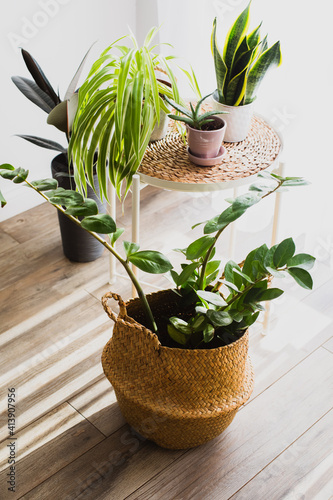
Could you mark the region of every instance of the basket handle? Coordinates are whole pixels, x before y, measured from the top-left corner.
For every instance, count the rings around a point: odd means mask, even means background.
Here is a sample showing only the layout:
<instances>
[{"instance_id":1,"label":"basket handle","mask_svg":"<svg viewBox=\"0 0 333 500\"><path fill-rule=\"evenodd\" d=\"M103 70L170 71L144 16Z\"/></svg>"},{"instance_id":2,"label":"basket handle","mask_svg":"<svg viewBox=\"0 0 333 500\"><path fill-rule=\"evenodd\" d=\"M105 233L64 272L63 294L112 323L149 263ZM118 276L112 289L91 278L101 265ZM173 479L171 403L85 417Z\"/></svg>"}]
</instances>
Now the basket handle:
<instances>
[{"instance_id":1,"label":"basket handle","mask_svg":"<svg viewBox=\"0 0 333 500\"><path fill-rule=\"evenodd\" d=\"M107 292L101 299L103 307L105 311L111 320L112 320L116 323L118 318L123 318L127 315L127 311L125 303L122 299L120 295L111 292ZM119 312L118 316L114 313L107 303L109 298L110 300L111 298L118 302L119 306Z\"/></svg>"}]
</instances>

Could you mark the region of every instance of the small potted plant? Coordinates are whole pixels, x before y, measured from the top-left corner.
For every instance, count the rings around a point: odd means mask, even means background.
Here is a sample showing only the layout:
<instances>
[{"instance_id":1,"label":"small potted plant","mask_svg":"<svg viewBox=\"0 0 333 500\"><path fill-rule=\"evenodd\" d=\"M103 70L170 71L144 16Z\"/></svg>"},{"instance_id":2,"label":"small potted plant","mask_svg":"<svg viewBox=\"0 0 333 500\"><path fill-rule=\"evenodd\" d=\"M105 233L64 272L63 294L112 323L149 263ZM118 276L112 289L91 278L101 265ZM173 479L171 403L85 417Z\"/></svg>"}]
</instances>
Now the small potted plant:
<instances>
[{"instance_id":1,"label":"small potted plant","mask_svg":"<svg viewBox=\"0 0 333 500\"><path fill-rule=\"evenodd\" d=\"M76 191L57 188L54 178L28 182L28 171L4 163L0 167L0 176L16 183L24 182L74 223L87 231L118 259L136 288L139 297L126 303L115 293L107 293L102 300L104 308L115 324L111 338L103 350L102 359L103 368L115 391L120 408L128 423L142 435L167 448L183 449L199 445L217 436L231 423L239 407L247 401L253 389L253 370L248 355L248 328L257 321L264 302L279 297L283 291L270 285L271 278L290 276L305 289L311 289L313 285L309 271L314 263L314 257L304 253L295 254L295 242L288 238L270 248L264 244L251 251L240 265L230 259L224 266L216 255L216 243L227 227L253 206L279 189L305 184L304 179L263 173L264 183L257 182L251 186L248 192L232 200L230 206L203 224L203 236L193 241L187 248L179 249L185 260L177 272L166 256L153 250L141 251L138 245L123 241L123 256L115 248L114 244L124 232L108 214L98 214L98 207L93 200L85 199ZM157 273L170 272L174 283L173 288L146 295L131 268L132 263L144 272ZM110 298L120 303L118 317L108 304ZM5 197L0 193L1 206L5 204ZM105 233L105 239L97 233Z\"/></svg>"},{"instance_id":2,"label":"small potted plant","mask_svg":"<svg viewBox=\"0 0 333 500\"><path fill-rule=\"evenodd\" d=\"M212 94L209 94L198 101L195 107L190 103L190 109L181 106L166 97L166 101L175 109L183 115L168 114L174 120L186 123L187 129L188 153L190 159L194 164L205 166L214 165L220 161L225 151L222 145L223 140L226 130L226 122L218 115L227 113L224 111L207 111L200 115L201 104Z\"/></svg>"},{"instance_id":3,"label":"small potted plant","mask_svg":"<svg viewBox=\"0 0 333 500\"><path fill-rule=\"evenodd\" d=\"M224 141L229 142L236 142L244 140L248 133L253 112L253 103L256 98L258 88L266 73L269 69L280 65L282 60L281 56L280 41L268 48L267 35L261 39L260 34L261 24L248 35L250 3L238 17L227 34L222 53L218 48L216 32L217 28L217 18L214 19L211 40L211 44L216 76L217 88L213 96L213 105L215 109L229 111L226 119L228 125Z\"/></svg>"}]
</instances>

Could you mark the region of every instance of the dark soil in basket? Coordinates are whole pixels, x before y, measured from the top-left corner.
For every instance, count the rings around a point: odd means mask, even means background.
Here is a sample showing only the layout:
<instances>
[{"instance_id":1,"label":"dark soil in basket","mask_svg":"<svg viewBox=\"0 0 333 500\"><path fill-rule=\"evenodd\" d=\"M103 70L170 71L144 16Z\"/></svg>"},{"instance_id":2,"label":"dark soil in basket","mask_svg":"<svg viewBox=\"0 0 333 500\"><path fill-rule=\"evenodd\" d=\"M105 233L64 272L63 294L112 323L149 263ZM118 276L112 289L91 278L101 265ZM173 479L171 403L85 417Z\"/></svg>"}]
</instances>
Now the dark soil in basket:
<instances>
[{"instance_id":1,"label":"dark soil in basket","mask_svg":"<svg viewBox=\"0 0 333 500\"><path fill-rule=\"evenodd\" d=\"M169 323L169 316L175 316L188 322L195 314L194 305L183 302L182 306L177 307L177 310L166 308L165 313L160 310L157 312L152 304L152 311L158 328L160 341L163 346L173 348L177 348L186 349L190 347L186 346L183 346L172 340L167 331L167 326ZM197 348L202 349L212 349L231 344L243 336L244 331L239 331L232 335L226 328L221 327L216 330L216 334L223 339L215 337L212 341L207 344L202 344ZM151 326L140 307L136 307L134 308L128 308L128 315L147 328L151 330Z\"/></svg>"}]
</instances>

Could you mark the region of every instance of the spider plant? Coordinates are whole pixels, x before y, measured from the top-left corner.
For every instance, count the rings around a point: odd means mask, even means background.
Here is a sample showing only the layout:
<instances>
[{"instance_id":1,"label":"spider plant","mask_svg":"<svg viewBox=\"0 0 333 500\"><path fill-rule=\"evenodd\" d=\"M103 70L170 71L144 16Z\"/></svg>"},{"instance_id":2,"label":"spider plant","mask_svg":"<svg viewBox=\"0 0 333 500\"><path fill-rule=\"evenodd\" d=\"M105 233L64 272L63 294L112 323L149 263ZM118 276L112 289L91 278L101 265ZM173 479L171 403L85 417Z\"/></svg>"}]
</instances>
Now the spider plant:
<instances>
[{"instance_id":1,"label":"spider plant","mask_svg":"<svg viewBox=\"0 0 333 500\"><path fill-rule=\"evenodd\" d=\"M69 146L69 151L74 167L75 182L81 191L85 192L87 182L93 186L93 155L98 149L97 173L101 195L107 198L107 190L108 178L116 189L117 195L121 198L121 186L125 184L124 197L131 185L133 175L139 167L155 124L160 118L160 110L169 111L161 95L166 95L179 102L180 98L175 76L169 64L171 56L164 57L155 53L156 46L151 45L158 28L152 28L147 35L142 47L139 47L134 36L130 34L112 43L94 63L88 76L79 91L78 110L74 121L72 134ZM170 80L171 88L157 79L155 72L158 68L162 68ZM119 44L120 40L129 38L132 43L132 48Z\"/></svg>"},{"instance_id":2,"label":"spider plant","mask_svg":"<svg viewBox=\"0 0 333 500\"><path fill-rule=\"evenodd\" d=\"M249 20L250 2L231 27L226 37L222 54L218 47L216 34L217 26L217 18L214 19L211 40L211 46L215 67L217 86L217 91L216 100L223 104L234 106L240 106L249 104L255 100L258 89L268 69L281 65L282 58L279 40L268 49L267 35L261 40L260 33L261 24L248 34Z\"/></svg>"}]
</instances>

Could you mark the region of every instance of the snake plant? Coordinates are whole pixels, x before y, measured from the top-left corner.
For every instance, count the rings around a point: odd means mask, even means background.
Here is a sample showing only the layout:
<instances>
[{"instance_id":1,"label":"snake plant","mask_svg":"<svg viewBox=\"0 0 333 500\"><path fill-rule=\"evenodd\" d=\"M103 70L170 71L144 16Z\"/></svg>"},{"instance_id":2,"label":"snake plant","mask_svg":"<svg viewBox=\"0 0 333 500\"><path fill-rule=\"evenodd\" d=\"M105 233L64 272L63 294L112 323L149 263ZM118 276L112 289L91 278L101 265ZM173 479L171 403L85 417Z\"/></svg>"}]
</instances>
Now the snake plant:
<instances>
[{"instance_id":1,"label":"snake plant","mask_svg":"<svg viewBox=\"0 0 333 500\"><path fill-rule=\"evenodd\" d=\"M179 102L180 98L175 76L169 64L170 56L164 57L154 52L155 46L151 45L158 28L151 28L141 48L133 35L128 35L110 45L93 65L87 79L80 88L78 110L74 121L72 134L69 146L69 153L73 161L76 184L83 193L87 182L93 186L93 155L98 149L97 173L101 196L107 197L108 178L116 189L118 197L126 196L132 181L132 177L136 172L141 162L155 124L160 118L160 110L169 111L161 96L166 95ZM171 88L157 79L156 71L160 69L164 70L170 80ZM132 42L133 48L118 44L120 40L129 37ZM122 183L126 187L122 193Z\"/></svg>"},{"instance_id":2,"label":"snake plant","mask_svg":"<svg viewBox=\"0 0 333 500\"><path fill-rule=\"evenodd\" d=\"M258 88L266 73L269 69L280 65L282 60L281 56L280 41L277 42L268 49L267 35L261 39L260 32L261 24L248 34L249 20L250 2L231 27L227 35L222 54L218 47L216 34L217 28L217 18L214 19L211 40L211 47L214 60L217 84L217 91L216 100L223 104L234 106L239 106L249 104L256 99Z\"/></svg>"}]
</instances>

